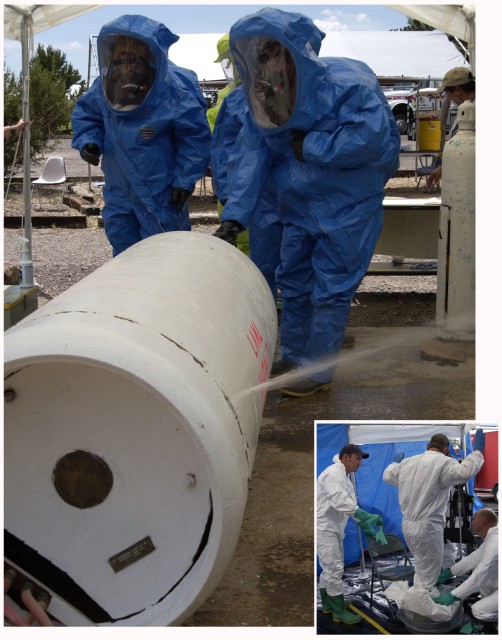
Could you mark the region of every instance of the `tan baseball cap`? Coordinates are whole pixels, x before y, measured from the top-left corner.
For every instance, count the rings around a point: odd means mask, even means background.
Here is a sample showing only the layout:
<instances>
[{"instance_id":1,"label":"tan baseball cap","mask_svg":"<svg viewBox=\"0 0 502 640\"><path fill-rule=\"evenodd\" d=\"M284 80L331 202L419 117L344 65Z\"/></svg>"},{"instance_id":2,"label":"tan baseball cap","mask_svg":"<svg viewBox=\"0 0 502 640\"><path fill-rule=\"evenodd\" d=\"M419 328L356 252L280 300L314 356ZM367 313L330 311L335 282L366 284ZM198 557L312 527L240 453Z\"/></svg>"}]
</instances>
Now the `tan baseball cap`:
<instances>
[{"instance_id":1,"label":"tan baseball cap","mask_svg":"<svg viewBox=\"0 0 502 640\"><path fill-rule=\"evenodd\" d=\"M462 67L455 67L446 73L441 84L437 89L437 93L443 93L446 87L451 87L460 86L472 81L475 79L468 68Z\"/></svg>"}]
</instances>

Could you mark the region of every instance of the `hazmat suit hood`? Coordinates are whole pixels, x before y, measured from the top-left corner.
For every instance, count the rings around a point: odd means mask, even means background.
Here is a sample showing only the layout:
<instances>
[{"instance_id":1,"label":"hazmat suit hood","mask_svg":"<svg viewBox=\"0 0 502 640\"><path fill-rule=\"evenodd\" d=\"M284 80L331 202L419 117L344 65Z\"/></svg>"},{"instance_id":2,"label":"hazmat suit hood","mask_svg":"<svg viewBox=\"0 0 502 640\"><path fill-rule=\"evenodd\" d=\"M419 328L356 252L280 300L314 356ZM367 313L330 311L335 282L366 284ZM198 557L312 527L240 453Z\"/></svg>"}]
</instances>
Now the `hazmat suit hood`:
<instances>
[{"instance_id":1,"label":"hazmat suit hood","mask_svg":"<svg viewBox=\"0 0 502 640\"><path fill-rule=\"evenodd\" d=\"M216 63L220 63L229 87L233 89L241 84L239 74L230 49L230 38L229 33L226 33L218 40L217 45L218 57L213 61Z\"/></svg>"},{"instance_id":2,"label":"hazmat suit hood","mask_svg":"<svg viewBox=\"0 0 502 640\"><path fill-rule=\"evenodd\" d=\"M103 94L108 107L112 112L124 115L137 113L139 109L152 106L162 99L158 87L161 86L164 93L169 80L168 67L168 50L171 45L179 40L179 36L175 35L164 25L143 16L135 15L125 15L104 25L100 31L97 41L98 56Z\"/></svg>"},{"instance_id":3,"label":"hazmat suit hood","mask_svg":"<svg viewBox=\"0 0 502 640\"><path fill-rule=\"evenodd\" d=\"M230 48L242 79L250 112L254 122L264 135L294 129L308 129L316 116L316 96L327 74L327 69L318 56L324 33L318 29L308 17L298 13L285 12L277 9L265 8L236 22L230 31Z\"/></svg>"}]
</instances>

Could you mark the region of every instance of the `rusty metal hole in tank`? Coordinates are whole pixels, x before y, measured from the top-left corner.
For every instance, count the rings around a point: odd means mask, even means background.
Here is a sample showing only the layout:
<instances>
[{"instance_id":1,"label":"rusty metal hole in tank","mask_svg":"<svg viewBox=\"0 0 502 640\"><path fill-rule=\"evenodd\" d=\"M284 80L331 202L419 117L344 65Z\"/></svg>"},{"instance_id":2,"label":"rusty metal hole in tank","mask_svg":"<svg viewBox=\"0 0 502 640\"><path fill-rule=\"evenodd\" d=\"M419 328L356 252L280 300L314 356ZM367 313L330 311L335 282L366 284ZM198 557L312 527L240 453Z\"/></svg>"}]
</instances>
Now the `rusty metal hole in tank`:
<instances>
[{"instance_id":1,"label":"rusty metal hole in tank","mask_svg":"<svg viewBox=\"0 0 502 640\"><path fill-rule=\"evenodd\" d=\"M70 505L82 509L93 507L103 502L111 490L113 483L113 475L107 463L97 455L83 450L76 450L65 455L58 460L53 471L53 479L56 490L60 497Z\"/></svg>"}]
</instances>

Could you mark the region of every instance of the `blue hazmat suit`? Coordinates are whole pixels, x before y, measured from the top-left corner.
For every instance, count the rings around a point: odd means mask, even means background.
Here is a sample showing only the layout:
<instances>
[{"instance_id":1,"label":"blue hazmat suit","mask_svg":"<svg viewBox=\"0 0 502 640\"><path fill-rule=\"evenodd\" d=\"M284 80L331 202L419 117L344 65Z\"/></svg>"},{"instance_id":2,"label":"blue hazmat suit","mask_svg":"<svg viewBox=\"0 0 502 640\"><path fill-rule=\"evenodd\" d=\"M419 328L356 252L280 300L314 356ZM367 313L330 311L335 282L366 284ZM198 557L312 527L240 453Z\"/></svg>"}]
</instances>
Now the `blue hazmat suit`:
<instances>
[{"instance_id":1,"label":"blue hazmat suit","mask_svg":"<svg viewBox=\"0 0 502 640\"><path fill-rule=\"evenodd\" d=\"M220 105L214 127L211 148L211 162L214 183L220 202L226 202L229 195L228 161L245 119L252 129L253 125L247 105L246 95L238 74L234 72L231 77L237 78L238 86L225 96ZM277 296L276 271L280 263L280 251L283 228L283 219L278 213L277 197L272 184L264 185L262 194L249 223L249 250L251 258L261 271L268 283L275 299ZM313 33L311 45L315 52L318 53L325 34L318 30ZM227 40L222 38L218 44L221 49L220 58L224 56L224 50ZM233 59L228 51L228 56L233 67Z\"/></svg>"},{"instance_id":2,"label":"blue hazmat suit","mask_svg":"<svg viewBox=\"0 0 502 640\"><path fill-rule=\"evenodd\" d=\"M299 14L268 8L239 20L230 30L231 51L243 82L252 123L244 123L229 160L229 196L221 218L248 227L265 184L272 180L284 226L277 282L282 294L282 317L281 346L283 362L305 367L327 358L326 369L309 377L323 383L331 381L335 366L332 361L342 345L352 298L367 270L382 226L384 186L399 166L400 136L390 109L373 72L362 62L345 58L318 58L312 43L322 39L322 34L308 17Z\"/></svg>"},{"instance_id":3,"label":"blue hazmat suit","mask_svg":"<svg viewBox=\"0 0 502 640\"><path fill-rule=\"evenodd\" d=\"M194 72L177 66L168 59L168 48L180 38L162 24L142 16L125 15L103 26L97 40L100 74L91 87L77 102L71 119L74 135L72 146L82 154L87 145L96 145L100 154L105 183L103 192L105 203L102 214L106 234L116 255L145 237L167 231L191 229L186 199L192 192L198 179L205 175L209 162L210 132L206 117L207 107ZM176 202L175 193L182 193L181 201Z\"/></svg>"},{"instance_id":4,"label":"blue hazmat suit","mask_svg":"<svg viewBox=\"0 0 502 640\"><path fill-rule=\"evenodd\" d=\"M277 199L273 190L265 186L249 223L249 253L252 260L260 270L269 285L275 299L277 295L276 271L280 261L280 251L283 227L281 218L278 214ZM223 203L227 200L229 191L228 160L245 119L249 118L245 93L241 84L226 96L220 105L213 132L211 147L211 164L214 184L219 201Z\"/></svg>"}]
</instances>

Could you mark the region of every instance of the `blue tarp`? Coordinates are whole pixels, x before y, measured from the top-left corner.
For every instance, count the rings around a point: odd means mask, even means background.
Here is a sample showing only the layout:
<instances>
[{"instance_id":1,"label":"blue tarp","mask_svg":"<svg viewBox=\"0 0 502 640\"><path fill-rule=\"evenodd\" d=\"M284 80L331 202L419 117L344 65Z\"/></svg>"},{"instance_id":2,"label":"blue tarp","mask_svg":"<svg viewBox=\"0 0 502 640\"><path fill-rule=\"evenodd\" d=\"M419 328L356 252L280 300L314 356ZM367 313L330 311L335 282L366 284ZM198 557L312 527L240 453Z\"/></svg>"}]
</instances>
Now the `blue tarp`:
<instances>
[{"instance_id":1,"label":"blue tarp","mask_svg":"<svg viewBox=\"0 0 502 640\"><path fill-rule=\"evenodd\" d=\"M366 444L356 441L369 455L369 459L364 459L360 468L355 475L358 504L364 510L381 515L384 521L384 532L396 535L404 541L401 527L402 517L398 501L398 488L384 482L382 478L384 469L393 461L395 454L402 451L408 457L426 452L427 441L422 439L418 441ZM350 426L346 424L317 424L317 476L332 463L333 457L349 440ZM345 532L344 550L346 566L360 559L361 551L359 540L358 528L353 519L349 518ZM469 433L465 433L466 456L473 451ZM468 492L474 495L474 478L468 482ZM475 496L474 511L483 507L481 501ZM450 455L460 458L455 452L450 445ZM367 543L363 534L363 548L367 550ZM435 432L442 432L441 427L436 427ZM375 425L375 430L380 427ZM318 574L320 569L318 564Z\"/></svg>"}]
</instances>

